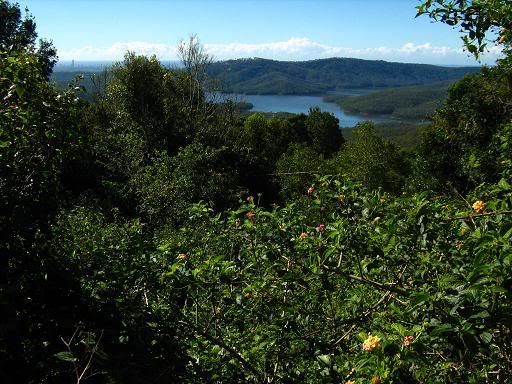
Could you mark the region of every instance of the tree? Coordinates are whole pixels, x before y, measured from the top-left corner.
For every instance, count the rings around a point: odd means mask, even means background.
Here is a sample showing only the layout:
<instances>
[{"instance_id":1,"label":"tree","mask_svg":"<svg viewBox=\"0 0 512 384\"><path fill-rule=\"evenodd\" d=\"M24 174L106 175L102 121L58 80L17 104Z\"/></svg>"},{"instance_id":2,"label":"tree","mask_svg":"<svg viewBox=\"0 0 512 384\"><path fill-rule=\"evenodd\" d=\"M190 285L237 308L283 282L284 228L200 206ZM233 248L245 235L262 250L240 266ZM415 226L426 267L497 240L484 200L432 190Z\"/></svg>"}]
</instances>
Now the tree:
<instances>
[{"instance_id":1,"label":"tree","mask_svg":"<svg viewBox=\"0 0 512 384\"><path fill-rule=\"evenodd\" d=\"M211 88L213 83L209 80L207 70L213 59L207 52L196 35L191 35L188 40L182 40L178 43L177 54L184 68L184 85L181 89L182 102L187 107L186 115L190 124L194 126L195 130L203 128L205 124L212 116L216 108L211 99L215 97L215 89Z\"/></svg>"},{"instance_id":2,"label":"tree","mask_svg":"<svg viewBox=\"0 0 512 384\"><path fill-rule=\"evenodd\" d=\"M478 59L485 50L489 41L486 34L489 32L498 34L497 38L494 40L496 44L503 46L506 55L510 55L512 47L512 3L508 0L423 0L417 8L417 16L423 15L427 15L435 20L460 29L463 34L462 38L465 48Z\"/></svg>"},{"instance_id":3,"label":"tree","mask_svg":"<svg viewBox=\"0 0 512 384\"><path fill-rule=\"evenodd\" d=\"M443 107L439 108L433 117L433 124L424 131L418 151L419 157L415 165L414 175L416 188L421 185L425 188L439 190L456 188L460 192L466 192L483 182L496 182L498 177L496 170L500 168L495 142L497 136L512 117L512 96L511 85L512 71L503 65L491 68L484 68L481 74L469 76L454 84L449 91L449 95ZM420 180L429 180L423 185Z\"/></svg>"},{"instance_id":4,"label":"tree","mask_svg":"<svg viewBox=\"0 0 512 384\"><path fill-rule=\"evenodd\" d=\"M309 113L305 121L309 138L313 149L322 155L329 156L339 150L344 141L343 137L339 128L339 121L331 113L323 112L317 107L309 109Z\"/></svg>"},{"instance_id":5,"label":"tree","mask_svg":"<svg viewBox=\"0 0 512 384\"><path fill-rule=\"evenodd\" d=\"M321 174L325 172L324 166L325 162L322 155L320 155L310 147L304 144L299 144L295 143L290 145L287 151L280 157L275 166L276 172L279 176L280 190L281 197L286 200L292 197L303 195L315 178L315 173Z\"/></svg>"},{"instance_id":6,"label":"tree","mask_svg":"<svg viewBox=\"0 0 512 384\"><path fill-rule=\"evenodd\" d=\"M62 308L69 290L67 286L68 277L60 277L60 266L56 266L48 256L45 245L52 219L61 202L64 181L63 175L78 147L78 114L80 104L72 89L64 93L56 92L45 78L45 68L40 66L39 58L30 51L19 49L0 53L0 244L1 266L0 295L2 318L0 329L0 361L8 363L11 370L19 369L14 375L17 381L24 381L23 376L34 370L44 369L51 356L36 352L42 343L41 328L46 331L49 339L65 318L58 315L56 307ZM0 377L3 382L8 382L9 378Z\"/></svg>"},{"instance_id":7,"label":"tree","mask_svg":"<svg viewBox=\"0 0 512 384\"><path fill-rule=\"evenodd\" d=\"M36 24L32 16L28 13L28 9L25 9L25 14L23 19L18 3L12 4L5 0L0 0L0 51L12 50L27 49L34 53L38 59L43 75L48 79L57 60L57 53L55 48L50 41L43 39L39 39L39 46L36 50L35 45L37 37Z\"/></svg>"},{"instance_id":8,"label":"tree","mask_svg":"<svg viewBox=\"0 0 512 384\"><path fill-rule=\"evenodd\" d=\"M387 191L398 192L402 188L408 168L407 164L404 157L397 147L392 143L384 140L376 135L373 123L368 122L359 124L353 134L353 140L349 142L344 150L333 160L341 171L358 180L361 180L365 186L371 189L376 189L380 187Z\"/></svg>"}]
</instances>

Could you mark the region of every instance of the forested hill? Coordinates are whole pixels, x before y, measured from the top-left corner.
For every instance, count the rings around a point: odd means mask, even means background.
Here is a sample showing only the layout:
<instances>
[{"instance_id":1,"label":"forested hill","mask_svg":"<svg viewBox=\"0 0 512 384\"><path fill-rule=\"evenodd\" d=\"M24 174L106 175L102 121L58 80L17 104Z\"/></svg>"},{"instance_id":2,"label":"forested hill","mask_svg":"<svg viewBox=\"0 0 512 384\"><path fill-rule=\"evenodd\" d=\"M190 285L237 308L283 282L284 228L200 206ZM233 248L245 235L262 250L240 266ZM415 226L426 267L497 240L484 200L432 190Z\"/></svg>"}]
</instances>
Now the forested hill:
<instances>
[{"instance_id":1,"label":"forested hill","mask_svg":"<svg viewBox=\"0 0 512 384\"><path fill-rule=\"evenodd\" d=\"M319 94L344 88L377 87L392 87L427 84L435 82L459 79L467 74L479 72L480 68L476 67L464 67L452 68L421 64L411 64L348 58L333 58L299 62L270 60L258 58L231 60L213 63L209 69L209 74L219 80L223 91L247 94Z\"/></svg>"}]
</instances>

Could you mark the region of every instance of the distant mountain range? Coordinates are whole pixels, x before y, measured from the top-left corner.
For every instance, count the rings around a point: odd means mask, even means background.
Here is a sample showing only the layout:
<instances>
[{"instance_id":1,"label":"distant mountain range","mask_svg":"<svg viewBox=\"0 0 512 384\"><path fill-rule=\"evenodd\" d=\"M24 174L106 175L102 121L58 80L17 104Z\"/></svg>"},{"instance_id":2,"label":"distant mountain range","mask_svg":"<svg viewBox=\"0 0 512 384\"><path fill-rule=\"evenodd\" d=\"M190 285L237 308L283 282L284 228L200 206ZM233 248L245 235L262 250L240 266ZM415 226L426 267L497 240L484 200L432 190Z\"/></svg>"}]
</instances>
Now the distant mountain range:
<instances>
[{"instance_id":1,"label":"distant mountain range","mask_svg":"<svg viewBox=\"0 0 512 384\"><path fill-rule=\"evenodd\" d=\"M422 64L412 64L348 58L334 58L305 61L281 61L256 58L252 59L241 59L216 62L209 67L209 75L218 80L222 91L228 93L251 94L300 94L304 95L313 94L322 94L348 88L362 88L397 87L413 85L422 85L436 82L457 80L468 74L480 72L480 67L446 67Z\"/></svg>"}]
</instances>

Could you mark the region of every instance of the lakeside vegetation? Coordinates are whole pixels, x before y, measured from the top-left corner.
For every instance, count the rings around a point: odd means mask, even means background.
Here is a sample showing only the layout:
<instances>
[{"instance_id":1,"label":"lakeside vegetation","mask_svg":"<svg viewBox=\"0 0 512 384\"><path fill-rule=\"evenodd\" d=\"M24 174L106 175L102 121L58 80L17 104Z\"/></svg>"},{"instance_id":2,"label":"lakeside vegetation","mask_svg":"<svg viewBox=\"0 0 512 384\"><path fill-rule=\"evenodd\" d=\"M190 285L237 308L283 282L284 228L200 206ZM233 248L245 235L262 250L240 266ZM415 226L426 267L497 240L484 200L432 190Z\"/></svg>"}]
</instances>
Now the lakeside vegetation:
<instances>
[{"instance_id":1,"label":"lakeside vegetation","mask_svg":"<svg viewBox=\"0 0 512 384\"><path fill-rule=\"evenodd\" d=\"M433 115L436 110L440 107L448 95L448 90L453 82L443 82L426 85L404 87L387 89L359 96L337 96L333 95L325 97L324 100L337 103L346 113L366 116L379 115L390 115L394 118L407 121L425 121Z\"/></svg>"},{"instance_id":2,"label":"lakeside vegetation","mask_svg":"<svg viewBox=\"0 0 512 384\"><path fill-rule=\"evenodd\" d=\"M85 83L78 77L63 91L49 80L57 55L49 41L36 42L35 22L15 4L0 0L0 14L6 21L0 29L0 231L0 383L243 383L412 384L512 382L512 87L512 33L512 4L504 0L465 2L421 1L418 14L443 15L442 22L460 26L470 37L464 43L477 57L485 41L481 35L492 26L498 29L505 59L453 84L428 125L422 127L418 147L406 152L378 132L394 135L393 130L364 122L352 130L340 132L336 117L313 107L307 114L287 115L242 114L233 103L216 104L208 91L208 56L194 37L180 45L184 68L168 69L155 58L128 53L101 77L91 99L80 98Z\"/></svg>"},{"instance_id":3,"label":"lakeside vegetation","mask_svg":"<svg viewBox=\"0 0 512 384\"><path fill-rule=\"evenodd\" d=\"M396 124L413 122L422 123L428 120L446 97L451 82L443 82L426 85L384 89L357 96L342 96L334 94L324 96L323 101L337 103L345 113L370 117L380 115L390 115L396 119ZM84 90L79 96L85 100L92 101L101 90L106 81L105 76L109 76L104 72L78 72L66 71L66 72L53 72L51 79L59 89L66 89L72 80L79 79L78 83ZM236 109L243 113L260 112L253 110L253 103L241 101L234 101ZM263 113L267 116L284 116L287 112ZM219 102L224 102L220 97Z\"/></svg>"}]
</instances>

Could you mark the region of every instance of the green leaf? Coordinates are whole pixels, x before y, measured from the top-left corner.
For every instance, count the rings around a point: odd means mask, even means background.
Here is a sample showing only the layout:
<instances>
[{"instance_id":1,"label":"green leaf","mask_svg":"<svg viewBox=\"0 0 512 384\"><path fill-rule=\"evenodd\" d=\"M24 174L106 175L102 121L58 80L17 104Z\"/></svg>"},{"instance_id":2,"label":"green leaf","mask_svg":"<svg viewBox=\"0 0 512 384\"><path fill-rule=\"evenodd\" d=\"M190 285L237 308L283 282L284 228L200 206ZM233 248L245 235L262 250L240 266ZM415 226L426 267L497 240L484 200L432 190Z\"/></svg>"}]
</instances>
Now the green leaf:
<instances>
[{"instance_id":1,"label":"green leaf","mask_svg":"<svg viewBox=\"0 0 512 384\"><path fill-rule=\"evenodd\" d=\"M19 85L16 85L16 92L18 96L18 97L22 97L23 96L25 92L25 88Z\"/></svg>"},{"instance_id":2,"label":"green leaf","mask_svg":"<svg viewBox=\"0 0 512 384\"><path fill-rule=\"evenodd\" d=\"M484 310L476 314L471 316L470 319L482 319L490 317L490 315L488 311L486 310Z\"/></svg>"},{"instance_id":3,"label":"green leaf","mask_svg":"<svg viewBox=\"0 0 512 384\"><path fill-rule=\"evenodd\" d=\"M397 323L393 323L391 326L391 328L397 332L400 336L405 336L407 331L403 325Z\"/></svg>"},{"instance_id":4,"label":"green leaf","mask_svg":"<svg viewBox=\"0 0 512 384\"><path fill-rule=\"evenodd\" d=\"M318 358L317 359L324 364L328 366L330 366L331 362L331 359L329 355L320 355L316 357Z\"/></svg>"},{"instance_id":5,"label":"green leaf","mask_svg":"<svg viewBox=\"0 0 512 384\"><path fill-rule=\"evenodd\" d=\"M480 334L480 338L485 344L489 344L492 340L492 334L491 334L488 332L482 332L484 333Z\"/></svg>"},{"instance_id":6,"label":"green leaf","mask_svg":"<svg viewBox=\"0 0 512 384\"><path fill-rule=\"evenodd\" d=\"M416 306L422 304L427 301L429 300L429 296L427 293L423 292L415 292L417 293L412 293L410 297L412 306Z\"/></svg>"},{"instance_id":7,"label":"green leaf","mask_svg":"<svg viewBox=\"0 0 512 384\"><path fill-rule=\"evenodd\" d=\"M442 324L434 328L432 332L431 331L431 336L439 336L445 333L452 331L453 328L451 324L450 324L444 323L446 324Z\"/></svg>"},{"instance_id":8,"label":"green leaf","mask_svg":"<svg viewBox=\"0 0 512 384\"><path fill-rule=\"evenodd\" d=\"M55 354L54 355L57 359L68 362L74 362L78 360L73 356L73 354L72 353L67 351L63 351Z\"/></svg>"},{"instance_id":9,"label":"green leaf","mask_svg":"<svg viewBox=\"0 0 512 384\"><path fill-rule=\"evenodd\" d=\"M502 189L507 190L511 189L511 185L503 178L498 182L498 187L500 187Z\"/></svg>"}]
</instances>

